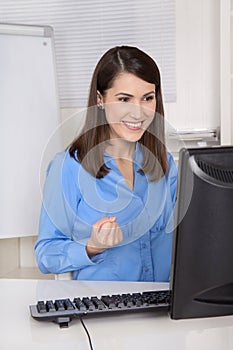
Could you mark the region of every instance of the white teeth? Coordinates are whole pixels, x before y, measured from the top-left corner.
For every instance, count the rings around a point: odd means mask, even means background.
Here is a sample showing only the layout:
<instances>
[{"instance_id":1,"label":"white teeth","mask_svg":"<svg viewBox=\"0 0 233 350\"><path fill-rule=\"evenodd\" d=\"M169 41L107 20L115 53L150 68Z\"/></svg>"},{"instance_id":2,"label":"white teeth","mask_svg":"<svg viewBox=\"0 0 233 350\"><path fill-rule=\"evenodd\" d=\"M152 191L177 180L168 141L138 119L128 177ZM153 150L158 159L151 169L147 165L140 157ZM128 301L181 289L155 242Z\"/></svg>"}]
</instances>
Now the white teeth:
<instances>
[{"instance_id":1,"label":"white teeth","mask_svg":"<svg viewBox=\"0 0 233 350\"><path fill-rule=\"evenodd\" d=\"M129 122L125 122L126 125L133 128L140 128L142 124L142 122L133 123Z\"/></svg>"}]
</instances>

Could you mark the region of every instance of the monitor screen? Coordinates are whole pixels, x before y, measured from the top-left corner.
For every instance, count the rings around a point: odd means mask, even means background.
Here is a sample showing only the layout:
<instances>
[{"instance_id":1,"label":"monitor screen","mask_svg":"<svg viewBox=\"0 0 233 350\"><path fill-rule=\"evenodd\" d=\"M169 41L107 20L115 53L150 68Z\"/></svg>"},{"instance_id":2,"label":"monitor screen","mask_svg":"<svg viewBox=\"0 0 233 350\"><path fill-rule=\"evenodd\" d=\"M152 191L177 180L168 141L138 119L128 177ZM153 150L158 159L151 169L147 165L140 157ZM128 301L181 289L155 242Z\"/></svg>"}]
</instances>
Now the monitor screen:
<instances>
[{"instance_id":1,"label":"monitor screen","mask_svg":"<svg viewBox=\"0 0 233 350\"><path fill-rule=\"evenodd\" d=\"M177 206L176 210L171 275L171 288L172 292L171 309L171 317L175 319L199 317L233 315L233 147L220 147L181 149L179 157L179 176L177 194Z\"/></svg>"}]
</instances>

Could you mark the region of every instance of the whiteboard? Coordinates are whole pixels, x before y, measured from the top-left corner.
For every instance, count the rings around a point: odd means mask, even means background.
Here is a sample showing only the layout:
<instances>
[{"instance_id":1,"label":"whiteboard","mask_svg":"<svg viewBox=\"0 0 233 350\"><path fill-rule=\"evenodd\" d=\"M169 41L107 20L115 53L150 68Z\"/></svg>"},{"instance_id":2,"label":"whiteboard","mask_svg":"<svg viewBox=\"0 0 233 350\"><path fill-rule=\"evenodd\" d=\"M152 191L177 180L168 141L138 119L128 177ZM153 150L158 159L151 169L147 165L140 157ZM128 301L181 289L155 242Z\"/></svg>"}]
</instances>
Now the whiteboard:
<instances>
[{"instance_id":1,"label":"whiteboard","mask_svg":"<svg viewBox=\"0 0 233 350\"><path fill-rule=\"evenodd\" d=\"M0 238L28 236L36 235L38 231L39 214L41 205L43 183L48 162L61 147L61 143L58 129L60 121L53 38L52 27L0 24L0 145L1 155L0 188Z\"/></svg>"}]
</instances>

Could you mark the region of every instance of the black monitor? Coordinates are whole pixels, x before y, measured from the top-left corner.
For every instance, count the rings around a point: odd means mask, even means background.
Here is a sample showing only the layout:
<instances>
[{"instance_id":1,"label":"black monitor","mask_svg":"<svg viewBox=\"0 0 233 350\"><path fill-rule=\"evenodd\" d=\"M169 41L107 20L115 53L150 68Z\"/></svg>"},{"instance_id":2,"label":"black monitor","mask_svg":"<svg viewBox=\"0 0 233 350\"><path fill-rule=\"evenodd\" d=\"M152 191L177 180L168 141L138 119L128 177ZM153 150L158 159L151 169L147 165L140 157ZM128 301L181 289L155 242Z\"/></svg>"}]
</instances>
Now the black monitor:
<instances>
[{"instance_id":1,"label":"black monitor","mask_svg":"<svg viewBox=\"0 0 233 350\"><path fill-rule=\"evenodd\" d=\"M171 317L175 319L232 315L233 311L233 147L220 147L181 149L179 157L179 175L177 197L177 205L173 245L173 252L171 274L171 288L172 292L171 309Z\"/></svg>"}]
</instances>

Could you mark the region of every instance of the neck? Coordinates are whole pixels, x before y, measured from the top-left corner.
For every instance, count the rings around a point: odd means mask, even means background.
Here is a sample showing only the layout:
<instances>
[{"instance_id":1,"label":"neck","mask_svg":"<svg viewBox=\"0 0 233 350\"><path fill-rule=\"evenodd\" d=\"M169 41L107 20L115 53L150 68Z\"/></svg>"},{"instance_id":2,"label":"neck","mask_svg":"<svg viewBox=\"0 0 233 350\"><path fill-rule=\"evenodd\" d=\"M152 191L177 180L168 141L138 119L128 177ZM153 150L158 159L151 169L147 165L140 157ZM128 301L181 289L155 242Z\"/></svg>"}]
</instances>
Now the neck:
<instances>
[{"instance_id":1,"label":"neck","mask_svg":"<svg viewBox=\"0 0 233 350\"><path fill-rule=\"evenodd\" d=\"M121 139L117 138L119 139L112 139L110 140L106 149L106 150L112 157L117 158L132 160L135 149L136 142L129 142L125 140Z\"/></svg>"}]
</instances>

